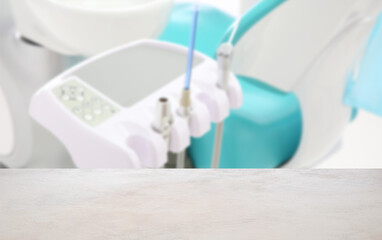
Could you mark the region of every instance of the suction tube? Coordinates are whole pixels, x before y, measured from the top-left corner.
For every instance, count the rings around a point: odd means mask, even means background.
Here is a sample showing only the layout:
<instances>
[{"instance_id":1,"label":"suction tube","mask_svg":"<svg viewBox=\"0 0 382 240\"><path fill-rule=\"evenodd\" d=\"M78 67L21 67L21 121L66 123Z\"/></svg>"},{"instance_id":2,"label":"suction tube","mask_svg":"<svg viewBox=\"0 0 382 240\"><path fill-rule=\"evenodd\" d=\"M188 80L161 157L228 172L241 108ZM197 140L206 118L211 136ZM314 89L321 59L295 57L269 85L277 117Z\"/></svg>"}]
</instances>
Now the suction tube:
<instances>
[{"instance_id":1,"label":"suction tube","mask_svg":"<svg viewBox=\"0 0 382 240\"><path fill-rule=\"evenodd\" d=\"M243 36L258 22L287 0L262 0L256 4L248 11L243 15L238 26L236 26L236 22L229 28L222 38L221 43L222 44L229 42L232 35L235 30L234 36L232 40L232 45L236 45Z\"/></svg>"}]
</instances>

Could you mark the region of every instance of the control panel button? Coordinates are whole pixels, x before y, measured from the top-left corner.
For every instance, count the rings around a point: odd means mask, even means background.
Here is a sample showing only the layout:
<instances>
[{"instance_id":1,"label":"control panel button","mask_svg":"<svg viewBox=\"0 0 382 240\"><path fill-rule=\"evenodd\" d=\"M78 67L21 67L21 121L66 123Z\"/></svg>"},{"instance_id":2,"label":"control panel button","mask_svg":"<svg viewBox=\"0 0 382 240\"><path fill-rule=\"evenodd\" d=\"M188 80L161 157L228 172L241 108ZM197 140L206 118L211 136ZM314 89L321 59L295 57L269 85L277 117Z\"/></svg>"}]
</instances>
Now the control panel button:
<instances>
[{"instance_id":1,"label":"control panel button","mask_svg":"<svg viewBox=\"0 0 382 240\"><path fill-rule=\"evenodd\" d=\"M97 105L101 103L101 99L97 97L93 97L91 100L91 103L95 105Z\"/></svg>"},{"instance_id":2,"label":"control panel button","mask_svg":"<svg viewBox=\"0 0 382 240\"><path fill-rule=\"evenodd\" d=\"M90 114L85 114L84 117L85 120L89 122L93 120L95 118Z\"/></svg>"},{"instance_id":3,"label":"control panel button","mask_svg":"<svg viewBox=\"0 0 382 240\"><path fill-rule=\"evenodd\" d=\"M73 77L73 79L69 80L61 86L60 86L53 90L56 96L67 109L78 118L82 121L89 125L94 127L100 124L108 119L114 115L119 112L119 108L110 101L95 93L95 91L90 89L77 78Z\"/></svg>"},{"instance_id":4,"label":"control panel button","mask_svg":"<svg viewBox=\"0 0 382 240\"><path fill-rule=\"evenodd\" d=\"M102 114L102 110L100 109L96 109L95 111L94 109L94 114L97 115L101 115Z\"/></svg>"},{"instance_id":5,"label":"control panel button","mask_svg":"<svg viewBox=\"0 0 382 240\"><path fill-rule=\"evenodd\" d=\"M88 109L92 107L90 106L92 106L90 102L85 102L81 104L81 105L83 109Z\"/></svg>"},{"instance_id":6,"label":"control panel button","mask_svg":"<svg viewBox=\"0 0 382 240\"><path fill-rule=\"evenodd\" d=\"M72 110L74 114L75 113L77 115L81 114L82 112L82 108L78 107L74 107Z\"/></svg>"},{"instance_id":7,"label":"control panel button","mask_svg":"<svg viewBox=\"0 0 382 240\"><path fill-rule=\"evenodd\" d=\"M61 99L64 101L69 101L70 97L67 95L62 95Z\"/></svg>"},{"instance_id":8,"label":"control panel button","mask_svg":"<svg viewBox=\"0 0 382 240\"><path fill-rule=\"evenodd\" d=\"M111 106L107 104L103 106L103 109L106 111L110 111L111 110Z\"/></svg>"}]
</instances>

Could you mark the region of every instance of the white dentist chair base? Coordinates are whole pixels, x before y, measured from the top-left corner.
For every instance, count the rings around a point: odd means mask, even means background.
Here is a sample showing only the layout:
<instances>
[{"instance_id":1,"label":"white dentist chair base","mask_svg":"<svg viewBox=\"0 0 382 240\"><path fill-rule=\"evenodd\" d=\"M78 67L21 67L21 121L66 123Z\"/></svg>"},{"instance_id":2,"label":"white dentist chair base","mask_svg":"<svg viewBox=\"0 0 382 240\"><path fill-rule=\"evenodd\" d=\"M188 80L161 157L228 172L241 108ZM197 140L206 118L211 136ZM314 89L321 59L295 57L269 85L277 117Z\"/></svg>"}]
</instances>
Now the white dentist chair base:
<instances>
[{"instance_id":1,"label":"white dentist chair base","mask_svg":"<svg viewBox=\"0 0 382 240\"><path fill-rule=\"evenodd\" d=\"M187 54L187 49L176 45L155 41L146 40L121 47L95 57L66 72L54 79L37 92L31 101L30 110L31 116L57 136L64 143L71 155L76 165L81 168L156 168L163 167L167 160L167 152L179 153L185 150L190 144L190 137L200 137L209 131L211 122L219 122L228 117L230 108L239 108L242 103L242 94L240 86L233 74L230 83L228 97L217 85L217 65L215 61L201 54L196 53L194 63L192 93L193 108L190 124L176 113L180 106L179 102L183 85ZM171 134L170 147L166 146L163 137L152 128L156 103L162 97L168 98L171 102L174 118Z\"/></svg>"}]
</instances>

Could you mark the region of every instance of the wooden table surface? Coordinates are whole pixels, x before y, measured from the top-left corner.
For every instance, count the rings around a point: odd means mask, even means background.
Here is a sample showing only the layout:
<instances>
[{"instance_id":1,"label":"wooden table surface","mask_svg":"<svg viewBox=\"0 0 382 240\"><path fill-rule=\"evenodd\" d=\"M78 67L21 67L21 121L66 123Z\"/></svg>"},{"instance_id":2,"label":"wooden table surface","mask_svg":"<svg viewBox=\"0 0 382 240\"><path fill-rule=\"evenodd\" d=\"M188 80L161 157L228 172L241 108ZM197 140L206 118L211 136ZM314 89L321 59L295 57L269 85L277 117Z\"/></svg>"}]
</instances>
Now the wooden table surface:
<instances>
[{"instance_id":1,"label":"wooden table surface","mask_svg":"<svg viewBox=\"0 0 382 240\"><path fill-rule=\"evenodd\" d=\"M210 239L224 240L229 239L268 240L290 239L319 240L382 240L382 170L340 171L316 170L315 171L259 170L214 171L210 170L155 170L133 171L108 170L100 171L62 170L0 170L0 240L7 240L132 240L153 239L157 240Z\"/></svg>"}]
</instances>

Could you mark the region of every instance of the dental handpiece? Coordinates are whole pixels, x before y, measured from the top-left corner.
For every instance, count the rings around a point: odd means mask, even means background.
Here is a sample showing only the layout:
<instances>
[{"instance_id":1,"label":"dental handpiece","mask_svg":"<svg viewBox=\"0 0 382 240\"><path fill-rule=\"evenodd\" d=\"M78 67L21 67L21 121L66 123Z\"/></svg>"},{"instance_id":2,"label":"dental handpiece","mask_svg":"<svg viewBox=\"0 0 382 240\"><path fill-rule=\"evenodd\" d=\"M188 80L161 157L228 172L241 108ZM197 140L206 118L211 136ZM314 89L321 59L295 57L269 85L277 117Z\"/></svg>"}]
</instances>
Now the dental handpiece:
<instances>
[{"instance_id":1,"label":"dental handpiece","mask_svg":"<svg viewBox=\"0 0 382 240\"><path fill-rule=\"evenodd\" d=\"M180 108L178 112L180 116L184 118L189 125L190 117L192 112L191 93L190 89L191 85L194 55L196 39L198 22L199 12L199 4L197 3L195 7L192 24L190 43L188 51L188 56L186 70L186 76L184 88L183 87L180 103ZM186 150L177 155L177 159L176 166L178 168L185 168L186 156Z\"/></svg>"},{"instance_id":2,"label":"dental handpiece","mask_svg":"<svg viewBox=\"0 0 382 240\"><path fill-rule=\"evenodd\" d=\"M224 90L228 95L228 88L230 76L231 67L233 51L233 47L231 43L226 43L221 45L218 51L217 57L218 63L218 87ZM214 145L212 161L211 168L219 168L221 155L221 151L223 140L224 125L224 121L217 124L216 127Z\"/></svg>"},{"instance_id":3,"label":"dental handpiece","mask_svg":"<svg viewBox=\"0 0 382 240\"><path fill-rule=\"evenodd\" d=\"M182 95L180 103L181 108L179 109L178 114L187 121L188 125L189 123L192 112L191 93L189 89L185 89L182 91ZM185 168L186 156L186 151L183 151L177 155L176 163L176 167L179 168Z\"/></svg>"},{"instance_id":4,"label":"dental handpiece","mask_svg":"<svg viewBox=\"0 0 382 240\"><path fill-rule=\"evenodd\" d=\"M173 117L171 109L171 105L170 101L166 98L160 98L158 101L156 106L154 120L153 125L153 129L157 132L162 135L163 139L165 140L166 146L169 150L170 143L171 129L173 122Z\"/></svg>"}]
</instances>

